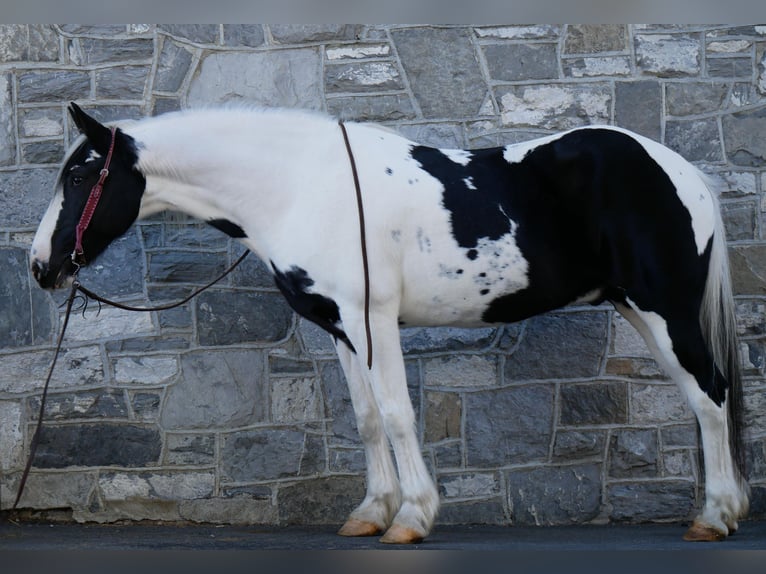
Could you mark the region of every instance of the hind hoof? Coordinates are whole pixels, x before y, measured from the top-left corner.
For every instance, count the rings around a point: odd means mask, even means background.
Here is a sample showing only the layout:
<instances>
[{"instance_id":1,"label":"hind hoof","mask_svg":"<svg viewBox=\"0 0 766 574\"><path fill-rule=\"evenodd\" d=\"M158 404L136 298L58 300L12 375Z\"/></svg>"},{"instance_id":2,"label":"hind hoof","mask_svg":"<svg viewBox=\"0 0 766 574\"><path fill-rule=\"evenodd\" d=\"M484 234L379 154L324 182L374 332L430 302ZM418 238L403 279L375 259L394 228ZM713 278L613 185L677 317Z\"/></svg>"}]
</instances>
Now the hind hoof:
<instances>
[{"instance_id":1,"label":"hind hoof","mask_svg":"<svg viewBox=\"0 0 766 574\"><path fill-rule=\"evenodd\" d=\"M394 524L386 532L380 539L380 542L390 544L412 544L420 542L423 540L424 536L411 528Z\"/></svg>"},{"instance_id":2,"label":"hind hoof","mask_svg":"<svg viewBox=\"0 0 766 574\"><path fill-rule=\"evenodd\" d=\"M342 536L353 537L373 536L379 534L383 531L383 528L373 523L359 520L353 518L346 521L346 522L337 533Z\"/></svg>"},{"instance_id":3,"label":"hind hoof","mask_svg":"<svg viewBox=\"0 0 766 574\"><path fill-rule=\"evenodd\" d=\"M727 534L713 528L713 527L695 522L692 525L683 536L683 540L694 542L717 542L725 540Z\"/></svg>"}]
</instances>

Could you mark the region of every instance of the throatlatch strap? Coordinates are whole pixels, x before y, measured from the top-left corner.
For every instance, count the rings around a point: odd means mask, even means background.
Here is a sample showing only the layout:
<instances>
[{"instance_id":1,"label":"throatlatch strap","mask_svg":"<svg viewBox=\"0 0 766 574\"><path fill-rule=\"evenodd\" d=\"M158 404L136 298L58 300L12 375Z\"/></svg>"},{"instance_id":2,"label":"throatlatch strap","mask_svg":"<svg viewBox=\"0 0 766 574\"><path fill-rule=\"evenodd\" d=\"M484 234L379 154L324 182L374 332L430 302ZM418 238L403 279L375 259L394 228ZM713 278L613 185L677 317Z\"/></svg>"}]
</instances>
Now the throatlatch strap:
<instances>
[{"instance_id":1,"label":"throatlatch strap","mask_svg":"<svg viewBox=\"0 0 766 574\"><path fill-rule=\"evenodd\" d=\"M358 174L354 157L346 129L344 123L340 120L339 125L343 134L344 140L352 171L356 194L359 219L360 234L364 279L364 317L367 348L367 363L368 369L372 369L372 340L369 317L370 309L370 291L369 266L367 253L366 230L362 196Z\"/></svg>"}]
</instances>

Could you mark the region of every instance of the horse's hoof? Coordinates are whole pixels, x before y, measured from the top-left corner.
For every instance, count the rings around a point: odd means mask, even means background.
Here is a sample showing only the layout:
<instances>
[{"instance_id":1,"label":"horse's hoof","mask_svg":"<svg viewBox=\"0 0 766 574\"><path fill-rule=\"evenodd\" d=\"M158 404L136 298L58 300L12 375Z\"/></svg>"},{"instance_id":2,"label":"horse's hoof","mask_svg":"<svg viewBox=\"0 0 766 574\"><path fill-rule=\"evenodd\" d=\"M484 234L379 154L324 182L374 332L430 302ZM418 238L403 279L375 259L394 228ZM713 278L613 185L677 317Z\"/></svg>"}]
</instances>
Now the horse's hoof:
<instances>
[{"instance_id":1,"label":"horse's hoof","mask_svg":"<svg viewBox=\"0 0 766 574\"><path fill-rule=\"evenodd\" d=\"M408 527L393 524L380 539L380 542L390 544L412 544L420 542L423 540L424 536L413 529Z\"/></svg>"},{"instance_id":2,"label":"horse's hoof","mask_svg":"<svg viewBox=\"0 0 766 574\"><path fill-rule=\"evenodd\" d=\"M383 528L373 523L359 520L353 518L346 521L346 523L342 526L338 532L338 535L352 537L373 536L382 532Z\"/></svg>"},{"instance_id":3,"label":"horse's hoof","mask_svg":"<svg viewBox=\"0 0 766 574\"><path fill-rule=\"evenodd\" d=\"M687 541L698 542L716 542L725 540L727 534L715 529L710 526L694 522L684 535L683 539Z\"/></svg>"}]
</instances>

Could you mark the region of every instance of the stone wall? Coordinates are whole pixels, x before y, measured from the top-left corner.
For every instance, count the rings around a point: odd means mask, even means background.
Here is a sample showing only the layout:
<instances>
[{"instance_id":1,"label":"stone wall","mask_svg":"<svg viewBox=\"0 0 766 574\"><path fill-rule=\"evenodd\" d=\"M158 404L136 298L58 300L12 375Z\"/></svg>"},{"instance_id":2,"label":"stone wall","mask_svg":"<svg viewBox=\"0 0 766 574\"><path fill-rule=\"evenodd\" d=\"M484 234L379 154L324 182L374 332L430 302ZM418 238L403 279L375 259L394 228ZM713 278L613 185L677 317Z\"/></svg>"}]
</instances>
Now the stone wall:
<instances>
[{"instance_id":1,"label":"stone wall","mask_svg":"<svg viewBox=\"0 0 766 574\"><path fill-rule=\"evenodd\" d=\"M452 147L483 147L514 142L574 126L610 122L665 142L720 180L734 272L746 389L747 444L756 515L764 515L766 484L766 357L766 26L461 26L132 25L78 26L0 25L0 488L3 508L10 508L36 420L40 391L61 319L62 294L46 294L34 286L27 269L27 250L38 221L50 197L59 162L75 135L64 108L73 99L103 120L140 117L193 106L236 101L323 110L343 118L380 121L424 143ZM262 264L251 259L222 284L178 310L140 315L94 306L74 316L53 381L40 448L22 505L42 512L57 509L77 520L151 519L273 524L339 522L362 497L364 464L348 394L327 335L288 310ZM423 451L444 500L439 523L543 524L685 519L701 504L695 424L674 385L661 374L635 331L609 307L570 308L501 328L405 330L403 336L410 392L419 420ZM107 295L142 304L178 297L210 279L242 251L218 231L185 218L162 216L136 224L94 267L81 274L84 284Z\"/></svg>"}]
</instances>

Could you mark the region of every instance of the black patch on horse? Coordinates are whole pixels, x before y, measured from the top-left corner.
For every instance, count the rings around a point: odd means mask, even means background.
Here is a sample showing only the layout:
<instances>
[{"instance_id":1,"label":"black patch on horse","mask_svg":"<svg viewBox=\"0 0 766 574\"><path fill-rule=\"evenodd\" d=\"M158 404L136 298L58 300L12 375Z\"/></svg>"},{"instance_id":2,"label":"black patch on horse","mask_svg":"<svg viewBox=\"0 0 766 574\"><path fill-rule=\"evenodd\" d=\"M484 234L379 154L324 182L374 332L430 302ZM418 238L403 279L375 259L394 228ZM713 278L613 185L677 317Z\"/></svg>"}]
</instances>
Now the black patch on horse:
<instances>
[{"instance_id":1,"label":"black patch on horse","mask_svg":"<svg viewBox=\"0 0 766 574\"><path fill-rule=\"evenodd\" d=\"M342 341L354 352L356 352L345 332L336 326L340 321L340 312L337 304L331 299L316 293L308 293L307 289L315 284L305 270L294 265L286 272L281 272L271 260L276 284L294 311L330 333L333 337Z\"/></svg>"},{"instance_id":2,"label":"black patch on horse","mask_svg":"<svg viewBox=\"0 0 766 574\"><path fill-rule=\"evenodd\" d=\"M221 231L232 238L246 238L247 236L243 229L238 225L229 220L221 218L213 219L207 221L208 224Z\"/></svg>"}]
</instances>

